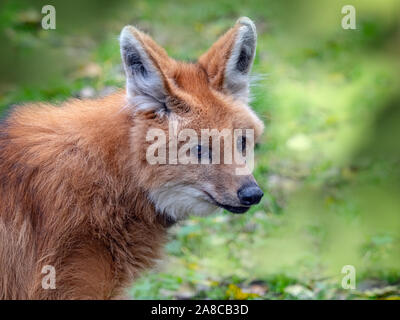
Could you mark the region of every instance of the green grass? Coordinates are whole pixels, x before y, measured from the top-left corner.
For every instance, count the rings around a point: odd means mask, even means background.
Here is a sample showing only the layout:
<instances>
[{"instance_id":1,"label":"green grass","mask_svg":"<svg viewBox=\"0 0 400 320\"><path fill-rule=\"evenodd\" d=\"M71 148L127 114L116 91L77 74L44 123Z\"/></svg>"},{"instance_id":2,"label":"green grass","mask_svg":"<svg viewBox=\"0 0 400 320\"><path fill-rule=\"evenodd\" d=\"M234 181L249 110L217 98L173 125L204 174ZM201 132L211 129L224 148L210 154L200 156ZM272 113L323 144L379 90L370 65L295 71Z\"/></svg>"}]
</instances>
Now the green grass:
<instances>
[{"instance_id":1,"label":"green grass","mask_svg":"<svg viewBox=\"0 0 400 320\"><path fill-rule=\"evenodd\" d=\"M107 28L102 36L94 39L74 33L48 35L18 20L18 13L26 9L9 4L3 12L5 29L18 30L9 42L24 52L36 54L57 40L66 63L53 72L43 63L43 79L34 81L26 76L0 90L0 110L16 103L42 100L61 101L88 86L100 91L107 87L122 87L124 80L119 69L120 61L117 34L124 24L132 23L146 30L175 58L193 60L201 53L241 16L246 15L254 19L258 27L258 48L253 71L262 78L252 89L253 107L266 124L266 132L256 154L255 177L265 191L262 203L243 216L226 214L204 218L192 218L172 230L171 239L166 249L168 258L158 270L150 272L135 283L130 292L134 298L174 298L178 297L227 299L374 298L399 296L398 289L364 290L362 284L374 278L383 287L397 283L400 275L400 220L398 144L395 140L400 117L389 112L392 102L398 107L399 71L398 13L399 5L394 1L354 1L357 12L357 30L343 30L340 26L342 1L307 1L303 3L263 1L192 1L174 2L153 0L144 2L130 2L103 22ZM341 290L342 266L350 264L356 266L359 291ZM83 71L90 60L101 67L101 72L93 76ZM70 58L66 53L72 46L80 52L79 58ZM50 62L59 64L62 60L54 61L54 53L42 53L49 56Z\"/></svg>"}]
</instances>

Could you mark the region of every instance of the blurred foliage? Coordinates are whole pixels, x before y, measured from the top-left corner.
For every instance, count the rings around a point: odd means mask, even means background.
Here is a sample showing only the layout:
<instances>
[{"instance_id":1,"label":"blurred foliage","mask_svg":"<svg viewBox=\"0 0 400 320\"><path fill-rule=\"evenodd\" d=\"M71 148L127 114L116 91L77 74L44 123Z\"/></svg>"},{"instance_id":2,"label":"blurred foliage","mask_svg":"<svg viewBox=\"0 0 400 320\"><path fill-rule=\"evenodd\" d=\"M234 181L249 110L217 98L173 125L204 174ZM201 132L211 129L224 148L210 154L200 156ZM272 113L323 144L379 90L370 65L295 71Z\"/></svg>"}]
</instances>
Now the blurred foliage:
<instances>
[{"instance_id":1,"label":"blurred foliage","mask_svg":"<svg viewBox=\"0 0 400 320\"><path fill-rule=\"evenodd\" d=\"M357 30L344 30L341 26L341 9L348 1L263 1L259 0L237 1L230 0L180 1L6 1L0 3L0 111L18 103L46 100L57 102L70 97L90 97L106 94L125 84L121 68L117 36L123 25L133 24L150 33L176 59L194 60L241 16L249 16L256 22L259 36L254 72L258 81L252 87L253 107L266 124L264 140L256 149L257 165L255 175L266 194L261 204L242 216L226 214L205 218L192 218L173 229L167 248L167 262L137 281L130 292L134 298L289 299L378 299L398 299L400 268L400 223L399 170L400 113L399 104L400 2L393 0L378 1L355 0L351 3L356 7ZM57 29L48 31L40 29L41 5L54 4L57 11ZM357 290L341 290L342 266L354 265L357 271Z\"/></svg>"}]
</instances>

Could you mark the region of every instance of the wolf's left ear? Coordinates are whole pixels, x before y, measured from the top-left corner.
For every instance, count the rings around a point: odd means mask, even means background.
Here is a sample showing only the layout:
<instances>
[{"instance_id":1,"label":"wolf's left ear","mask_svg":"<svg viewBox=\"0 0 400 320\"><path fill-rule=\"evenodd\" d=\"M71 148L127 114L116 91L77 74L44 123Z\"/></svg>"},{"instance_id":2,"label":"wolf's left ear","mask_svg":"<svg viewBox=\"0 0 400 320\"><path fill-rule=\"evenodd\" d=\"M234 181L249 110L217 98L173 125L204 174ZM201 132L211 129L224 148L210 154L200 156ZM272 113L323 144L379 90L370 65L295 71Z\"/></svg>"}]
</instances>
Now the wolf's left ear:
<instances>
[{"instance_id":1,"label":"wolf's left ear","mask_svg":"<svg viewBox=\"0 0 400 320\"><path fill-rule=\"evenodd\" d=\"M199 62L206 71L210 79L211 83L217 90L221 90L245 102L248 102L249 92L249 76L255 56L257 35L255 25L248 17L243 17L237 20L236 25L227 32L204 54L199 58Z\"/></svg>"},{"instance_id":2,"label":"wolf's left ear","mask_svg":"<svg viewBox=\"0 0 400 320\"><path fill-rule=\"evenodd\" d=\"M169 90L168 80L163 70L166 70L166 66L170 63L170 59L164 49L159 46L147 35L132 26L127 26L123 28L120 37L120 47L122 59L127 79L127 94L129 102L135 105L139 109L143 109L157 111L161 110L166 111L166 100Z\"/></svg>"}]
</instances>

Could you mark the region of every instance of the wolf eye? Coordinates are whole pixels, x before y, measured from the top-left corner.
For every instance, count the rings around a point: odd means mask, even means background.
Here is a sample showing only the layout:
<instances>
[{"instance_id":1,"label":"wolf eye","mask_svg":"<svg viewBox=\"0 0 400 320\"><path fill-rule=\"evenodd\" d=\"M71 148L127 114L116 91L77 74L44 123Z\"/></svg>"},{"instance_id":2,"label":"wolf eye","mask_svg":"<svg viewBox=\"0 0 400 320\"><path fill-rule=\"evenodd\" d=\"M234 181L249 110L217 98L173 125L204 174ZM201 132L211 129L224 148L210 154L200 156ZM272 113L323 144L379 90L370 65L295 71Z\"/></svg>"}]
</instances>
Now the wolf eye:
<instances>
[{"instance_id":1,"label":"wolf eye","mask_svg":"<svg viewBox=\"0 0 400 320\"><path fill-rule=\"evenodd\" d=\"M199 161L207 156L208 156L211 164L212 159L212 155L211 150L205 150L207 149L200 145L197 145L196 149L196 153Z\"/></svg>"},{"instance_id":2,"label":"wolf eye","mask_svg":"<svg viewBox=\"0 0 400 320\"><path fill-rule=\"evenodd\" d=\"M199 145L197 147L197 154L198 160L201 160L202 156L202 147L203 146Z\"/></svg>"},{"instance_id":3,"label":"wolf eye","mask_svg":"<svg viewBox=\"0 0 400 320\"><path fill-rule=\"evenodd\" d=\"M238 150L241 150L239 151L244 152L246 150L246 146L247 142L246 136L242 136L238 138Z\"/></svg>"}]
</instances>

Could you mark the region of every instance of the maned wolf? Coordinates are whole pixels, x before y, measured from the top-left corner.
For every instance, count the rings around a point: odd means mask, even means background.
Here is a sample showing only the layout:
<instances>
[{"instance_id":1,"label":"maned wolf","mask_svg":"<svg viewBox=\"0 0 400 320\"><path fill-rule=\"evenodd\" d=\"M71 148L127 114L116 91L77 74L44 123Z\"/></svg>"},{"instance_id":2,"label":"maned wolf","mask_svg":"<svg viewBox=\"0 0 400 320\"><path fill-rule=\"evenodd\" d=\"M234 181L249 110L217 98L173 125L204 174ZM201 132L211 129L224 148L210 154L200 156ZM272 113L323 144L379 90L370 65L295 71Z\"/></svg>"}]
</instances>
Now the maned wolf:
<instances>
[{"instance_id":1,"label":"maned wolf","mask_svg":"<svg viewBox=\"0 0 400 320\"><path fill-rule=\"evenodd\" d=\"M144 270L151 267L160 256L169 226L190 214L206 215L221 207L235 213L243 213L252 205L258 203L263 195L249 169L247 174L236 175L235 170L240 166L246 168L247 164L233 162L216 164L193 163L183 164L166 163L150 164L147 158L148 149L151 144L147 136L148 131L155 128L168 134L170 122L176 122L178 130L191 129L198 133L206 127L219 130L252 129L255 138L247 143L253 145L263 131L263 125L248 105L249 73L254 60L256 45L256 31L254 23L249 18L242 18L193 64L175 61L147 35L131 26L124 27L120 36L121 53L127 80L126 89L101 99L85 100L70 100L58 107L44 103L21 106L15 109L0 126L0 299L109 299L123 297L124 289ZM48 287L43 284L43 270L55 271L55 282ZM210 156L199 144L196 157Z\"/></svg>"}]
</instances>

